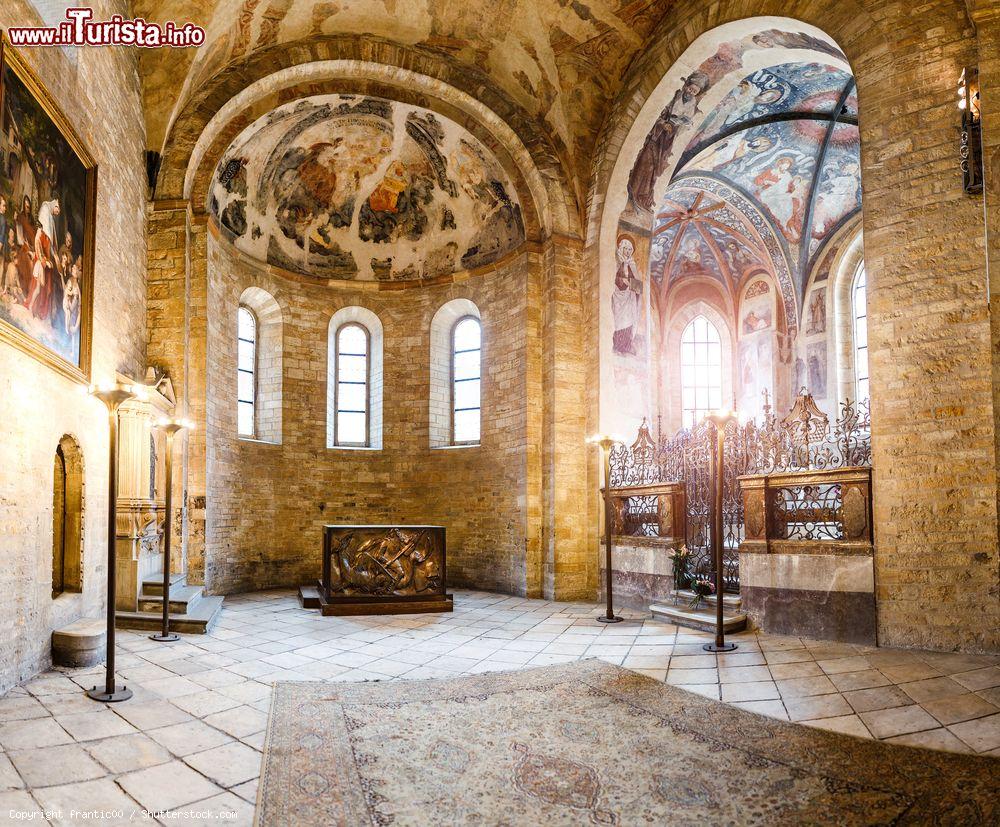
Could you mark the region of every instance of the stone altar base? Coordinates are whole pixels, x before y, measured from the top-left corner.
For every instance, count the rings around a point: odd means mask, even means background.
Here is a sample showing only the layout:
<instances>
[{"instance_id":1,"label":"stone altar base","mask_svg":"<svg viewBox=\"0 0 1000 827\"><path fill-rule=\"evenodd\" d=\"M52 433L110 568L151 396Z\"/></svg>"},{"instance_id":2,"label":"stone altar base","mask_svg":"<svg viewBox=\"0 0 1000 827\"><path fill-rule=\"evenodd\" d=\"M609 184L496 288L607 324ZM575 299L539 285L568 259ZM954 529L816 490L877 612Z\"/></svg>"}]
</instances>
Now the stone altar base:
<instances>
[{"instance_id":1,"label":"stone altar base","mask_svg":"<svg viewBox=\"0 0 1000 827\"><path fill-rule=\"evenodd\" d=\"M323 616L342 616L404 614L453 611L453 598L451 594L410 597L339 597L335 603L325 599L321 581L314 586L307 585L299 587L299 597L301 605L305 608L312 609L318 608Z\"/></svg>"}]
</instances>

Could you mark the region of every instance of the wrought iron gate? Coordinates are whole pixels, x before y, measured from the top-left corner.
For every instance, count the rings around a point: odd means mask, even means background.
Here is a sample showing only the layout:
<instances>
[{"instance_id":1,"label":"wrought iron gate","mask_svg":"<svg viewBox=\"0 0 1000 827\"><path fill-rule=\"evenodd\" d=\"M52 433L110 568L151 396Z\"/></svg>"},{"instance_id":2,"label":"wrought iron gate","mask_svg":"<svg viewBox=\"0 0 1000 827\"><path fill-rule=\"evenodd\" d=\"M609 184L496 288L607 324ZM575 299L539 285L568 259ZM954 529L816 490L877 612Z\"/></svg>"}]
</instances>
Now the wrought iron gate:
<instances>
[{"instance_id":1,"label":"wrought iron gate","mask_svg":"<svg viewBox=\"0 0 1000 827\"><path fill-rule=\"evenodd\" d=\"M789 471L871 465L870 416L867 403L842 402L839 415L832 427L828 417L818 409L809 393L803 389L789 414L780 421L765 403L763 424L730 422L726 431L723 477L723 592L739 592L739 548L745 537L743 502L739 480L741 476ZM615 443L610 454L612 489L680 481L684 482L686 519L685 542L691 555L687 569L694 577L716 580L712 555L713 459L716 446L715 426L703 423L669 437L653 438L644 420L634 444ZM642 512L641 504L634 503L636 513Z\"/></svg>"}]
</instances>

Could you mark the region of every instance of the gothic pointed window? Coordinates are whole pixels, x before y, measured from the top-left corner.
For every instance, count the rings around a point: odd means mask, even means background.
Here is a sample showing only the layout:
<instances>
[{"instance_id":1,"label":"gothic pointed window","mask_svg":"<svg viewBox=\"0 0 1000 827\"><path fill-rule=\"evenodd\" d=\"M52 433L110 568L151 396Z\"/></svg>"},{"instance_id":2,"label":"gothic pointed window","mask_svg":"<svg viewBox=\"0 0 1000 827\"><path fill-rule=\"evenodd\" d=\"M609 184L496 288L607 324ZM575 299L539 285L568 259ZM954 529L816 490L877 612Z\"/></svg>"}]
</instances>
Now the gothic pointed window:
<instances>
[{"instance_id":1,"label":"gothic pointed window","mask_svg":"<svg viewBox=\"0 0 1000 827\"><path fill-rule=\"evenodd\" d=\"M691 428L700 423L706 414L722 406L722 356L720 335L717 328L703 316L699 315L686 326L682 334L680 349L682 416L683 427Z\"/></svg>"}]
</instances>

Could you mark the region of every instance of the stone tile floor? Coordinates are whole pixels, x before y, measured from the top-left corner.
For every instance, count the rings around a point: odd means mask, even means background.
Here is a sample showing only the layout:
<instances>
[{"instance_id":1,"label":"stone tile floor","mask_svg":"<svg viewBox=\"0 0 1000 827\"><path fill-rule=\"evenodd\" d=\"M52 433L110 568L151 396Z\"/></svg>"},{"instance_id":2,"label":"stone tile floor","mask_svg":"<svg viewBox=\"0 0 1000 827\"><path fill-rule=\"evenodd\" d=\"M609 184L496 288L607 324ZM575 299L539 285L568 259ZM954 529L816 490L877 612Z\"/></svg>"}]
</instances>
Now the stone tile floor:
<instances>
[{"instance_id":1,"label":"stone tile floor","mask_svg":"<svg viewBox=\"0 0 1000 827\"><path fill-rule=\"evenodd\" d=\"M519 668L597 657L752 711L862 737L946 750L1000 755L1000 657L881 649L748 632L731 636L740 646L735 653L714 655L700 649L710 636L654 621L637 612L624 611L626 622L607 626L594 621L600 609L593 604L561 603L458 590L453 614L357 618L325 618L299 607L294 591L280 590L228 597L216 628L207 635L189 635L176 644L155 644L145 633L119 632L117 666L121 681L136 692L132 701L104 706L87 699L82 690L102 681L103 669L52 669L0 697L0 821L18 818L15 813L37 813L32 823L79 824L81 812L103 810L99 824L176 823L181 812L185 824L217 823L251 823L272 682L284 680L348 681L433 678ZM146 812L170 811L171 815L149 816Z\"/></svg>"}]
</instances>

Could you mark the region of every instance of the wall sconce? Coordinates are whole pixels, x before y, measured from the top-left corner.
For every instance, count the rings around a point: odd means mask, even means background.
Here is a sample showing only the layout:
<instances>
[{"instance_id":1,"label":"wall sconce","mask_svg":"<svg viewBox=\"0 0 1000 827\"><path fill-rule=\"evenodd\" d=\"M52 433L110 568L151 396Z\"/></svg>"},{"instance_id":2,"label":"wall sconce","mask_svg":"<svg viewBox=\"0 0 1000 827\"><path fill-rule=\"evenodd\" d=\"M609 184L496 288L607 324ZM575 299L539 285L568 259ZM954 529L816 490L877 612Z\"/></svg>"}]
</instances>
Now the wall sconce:
<instances>
[{"instance_id":1,"label":"wall sconce","mask_svg":"<svg viewBox=\"0 0 1000 827\"><path fill-rule=\"evenodd\" d=\"M960 147L959 153L965 193L978 194L983 192L983 174L981 132L981 105L978 69L973 67L967 67L962 71L957 88L959 108L962 116Z\"/></svg>"}]
</instances>

